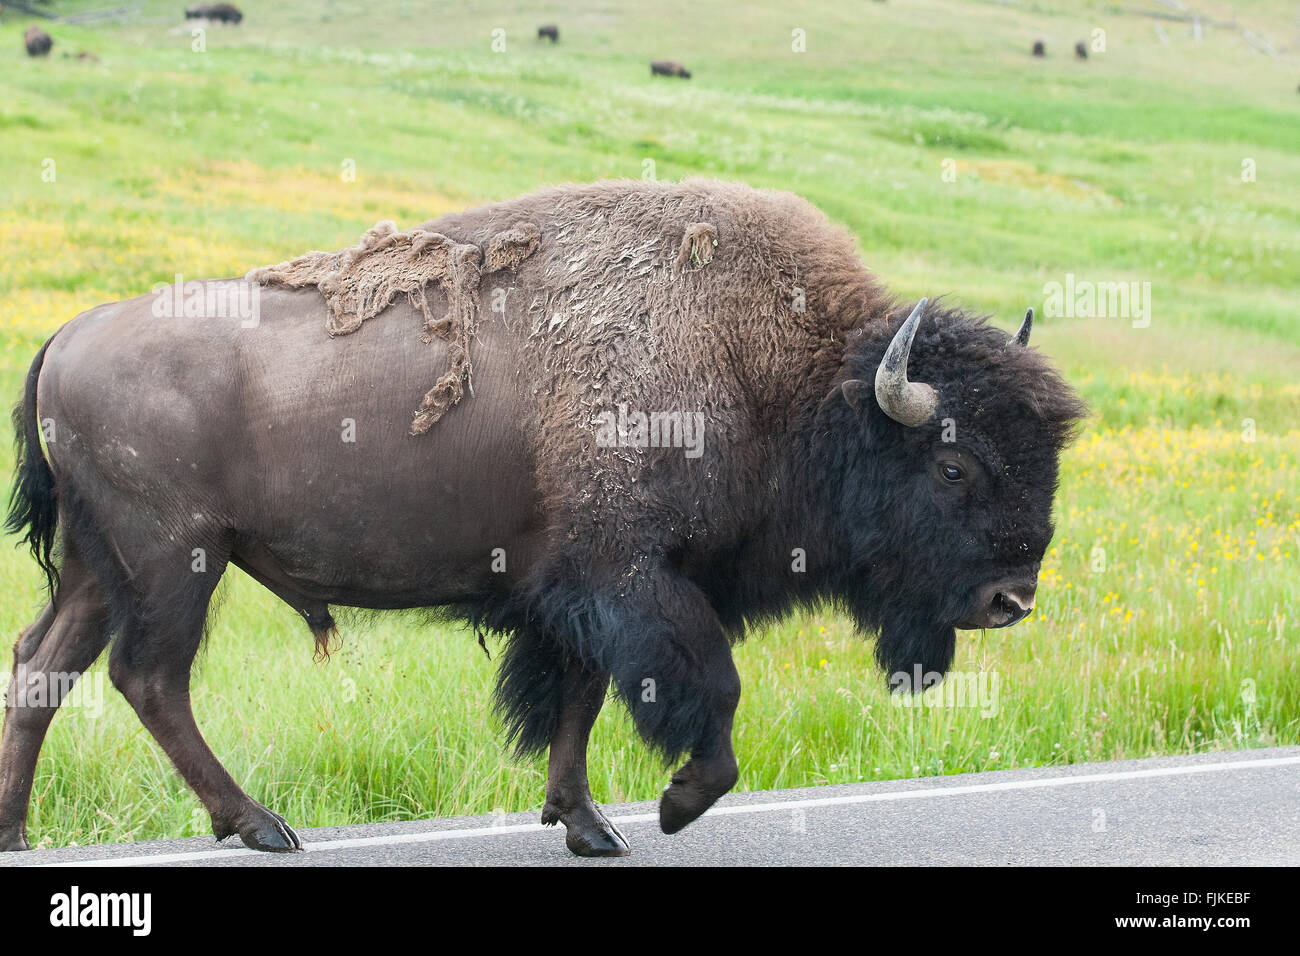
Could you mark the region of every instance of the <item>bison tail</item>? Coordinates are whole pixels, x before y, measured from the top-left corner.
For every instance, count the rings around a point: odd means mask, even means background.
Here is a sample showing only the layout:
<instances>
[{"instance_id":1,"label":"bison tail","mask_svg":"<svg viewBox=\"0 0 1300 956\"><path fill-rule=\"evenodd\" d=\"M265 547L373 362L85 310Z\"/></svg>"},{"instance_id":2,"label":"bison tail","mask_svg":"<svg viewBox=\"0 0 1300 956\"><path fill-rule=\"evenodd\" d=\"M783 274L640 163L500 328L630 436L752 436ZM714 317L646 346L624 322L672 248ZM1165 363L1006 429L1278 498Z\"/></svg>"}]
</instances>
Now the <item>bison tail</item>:
<instances>
[{"instance_id":1,"label":"bison tail","mask_svg":"<svg viewBox=\"0 0 1300 956\"><path fill-rule=\"evenodd\" d=\"M58 582L58 573L53 557L58 515L54 475L43 453L36 401L39 375L52 338L41 347L28 372L22 398L13 411L17 468L5 528L8 533L20 533L45 575L52 597Z\"/></svg>"}]
</instances>

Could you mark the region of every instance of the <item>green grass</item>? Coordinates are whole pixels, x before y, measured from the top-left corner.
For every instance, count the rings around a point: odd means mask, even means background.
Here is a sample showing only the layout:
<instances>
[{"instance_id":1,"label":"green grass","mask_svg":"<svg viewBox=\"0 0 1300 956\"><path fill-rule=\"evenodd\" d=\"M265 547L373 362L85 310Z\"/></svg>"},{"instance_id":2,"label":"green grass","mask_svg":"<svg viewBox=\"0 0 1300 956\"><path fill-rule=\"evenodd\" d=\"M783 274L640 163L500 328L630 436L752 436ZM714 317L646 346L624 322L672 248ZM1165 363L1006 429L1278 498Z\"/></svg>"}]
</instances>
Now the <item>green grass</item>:
<instances>
[{"instance_id":1,"label":"green grass","mask_svg":"<svg viewBox=\"0 0 1300 956\"><path fill-rule=\"evenodd\" d=\"M744 788L794 786L1300 742L1300 657L1296 633L1300 466L1300 107L1294 65L1251 53L1234 31L1210 30L1199 47L1175 24L1162 45L1148 20L1119 14L1111 3L1033 2L1028 10L977 2L743 4L550 4L542 14L510 3L247 4L243 27L209 29L206 53L194 53L177 3L147 1L138 24L91 29L54 25L55 57L31 62L20 51L24 19L5 14L0 33L0 389L11 397L42 338L82 309L187 274L231 275L314 248L340 248L383 217L407 226L443 212L557 182L615 176L718 176L800 192L857 233L865 260L901 295L946 294L1011 324L1063 277L1151 282L1153 323L1142 330L1121 319L1041 318L1034 335L1091 402L1095 415L1065 461L1057 529L1033 618L1012 630L963 635L955 668L998 679L997 714L970 707L897 707L870 662L870 648L834 614L802 616L754 637L736 653L746 690L735 729ZM344 627L344 649L317 666L302 623L248 580L233 573L194 682L197 717L214 749L249 792L302 826L541 807L545 766L511 762L487 713L493 669L468 633L399 615ZM200 809L99 667L89 679L105 707L70 709L56 719L38 769L30 825L33 838L53 845L207 832ZM652 799L667 777L611 706L595 730L590 773L598 800ZM0 630L16 636L41 607L37 569L23 552L0 552ZM1284 43L1295 30L1289 3L1235 4L1241 22ZM648 59L682 59L696 74L689 83L650 79ZM1107 51L1079 64L1067 52L1096 26L1107 30ZM555 49L531 39L543 19L561 24ZM98 65L57 56L81 48L98 53ZM790 52L793 28L807 30L807 53ZM506 29L507 52L490 52L492 28ZM1049 40L1047 60L1027 56L1036 36Z\"/></svg>"}]
</instances>

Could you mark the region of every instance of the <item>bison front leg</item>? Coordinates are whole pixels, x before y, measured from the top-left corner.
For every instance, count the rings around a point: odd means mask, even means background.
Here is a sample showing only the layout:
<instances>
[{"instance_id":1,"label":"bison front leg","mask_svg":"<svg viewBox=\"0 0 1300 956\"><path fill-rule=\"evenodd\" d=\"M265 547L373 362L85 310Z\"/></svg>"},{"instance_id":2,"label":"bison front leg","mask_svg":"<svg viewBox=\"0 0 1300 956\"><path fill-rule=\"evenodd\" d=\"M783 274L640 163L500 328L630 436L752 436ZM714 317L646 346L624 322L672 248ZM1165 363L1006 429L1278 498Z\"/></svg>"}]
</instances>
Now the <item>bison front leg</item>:
<instances>
[{"instance_id":1,"label":"bison front leg","mask_svg":"<svg viewBox=\"0 0 1300 956\"><path fill-rule=\"evenodd\" d=\"M735 711L739 701L740 681L727 644L719 633L718 642L701 658L695 688L708 702L710 710L690 751L691 757L673 776L661 799L660 808L660 828L666 834L676 833L700 816L718 799L732 789L738 778L738 765L732 746L731 735Z\"/></svg>"},{"instance_id":2,"label":"bison front leg","mask_svg":"<svg viewBox=\"0 0 1300 956\"><path fill-rule=\"evenodd\" d=\"M639 732L670 758L688 750L691 758L674 774L660 804L660 828L666 834L676 833L701 815L737 783L738 767L730 738L741 687L726 635L711 605L695 585L669 572L650 577L642 605L646 610L645 617L619 637L614 674L619 694L628 702Z\"/></svg>"},{"instance_id":3,"label":"bison front leg","mask_svg":"<svg viewBox=\"0 0 1300 956\"><path fill-rule=\"evenodd\" d=\"M605 698L609 683L609 675L572 666L565 671L562 708L550 744L546 803L542 815L542 823L549 826L559 822L566 826L566 846L577 855L587 857L625 856L631 852L627 842L621 833L603 814L592 798L589 787L586 764L589 735Z\"/></svg>"}]
</instances>

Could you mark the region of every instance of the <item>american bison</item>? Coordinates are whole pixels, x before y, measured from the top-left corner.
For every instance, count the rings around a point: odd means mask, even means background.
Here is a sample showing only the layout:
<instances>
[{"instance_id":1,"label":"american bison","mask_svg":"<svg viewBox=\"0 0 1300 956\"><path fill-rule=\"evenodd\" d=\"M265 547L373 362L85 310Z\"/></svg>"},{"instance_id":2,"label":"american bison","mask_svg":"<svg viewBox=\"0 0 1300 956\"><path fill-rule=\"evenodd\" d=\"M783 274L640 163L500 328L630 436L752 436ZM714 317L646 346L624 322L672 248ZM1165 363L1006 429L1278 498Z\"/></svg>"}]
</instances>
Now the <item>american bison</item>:
<instances>
[{"instance_id":1,"label":"american bison","mask_svg":"<svg viewBox=\"0 0 1300 956\"><path fill-rule=\"evenodd\" d=\"M49 34L33 24L28 27L24 34L24 41L27 53L32 57L47 56L52 49L53 41Z\"/></svg>"},{"instance_id":2,"label":"american bison","mask_svg":"<svg viewBox=\"0 0 1300 956\"><path fill-rule=\"evenodd\" d=\"M1045 44L1043 40L1036 40L1033 45L1032 50L1032 55L1036 57L1045 57Z\"/></svg>"},{"instance_id":3,"label":"american bison","mask_svg":"<svg viewBox=\"0 0 1300 956\"><path fill-rule=\"evenodd\" d=\"M301 841L284 819L246 795L206 745L190 711L190 675L216 585L229 564L244 570L301 615L320 645L329 640L332 604L377 609L435 607L504 639L495 706L520 754L551 748L543 823L566 825L568 848L581 855L626 855L629 846L592 800L586 773L587 736L611 686L646 742L666 758L690 755L661 798L660 828L672 834L703 814L738 779L730 732L741 689L730 648L754 625L826 601L854 618L886 672L945 672L961 629L1012 626L1030 613L1048 540L1059 457L1085 407L1029 340L1032 312L1015 337L952 305L900 302L862 264L851 236L795 195L699 179L678 184L622 181L554 188L400 230L385 222L342 253L314 253L231 280L192 282L183 307L172 287L86 311L55 332L34 357L15 416L19 463L8 528L21 532L50 580L51 601L17 641L0 752L0 849L26 849L25 819L37 756L58 699L30 702L27 688L87 669L110 644L108 674L209 811L214 833L265 851L295 851Z\"/></svg>"},{"instance_id":4,"label":"american bison","mask_svg":"<svg viewBox=\"0 0 1300 956\"><path fill-rule=\"evenodd\" d=\"M1075 54L1077 59L1086 60L1088 57L1088 53L1086 45L1083 41L1080 41L1075 43Z\"/></svg>"},{"instance_id":5,"label":"american bison","mask_svg":"<svg viewBox=\"0 0 1300 956\"><path fill-rule=\"evenodd\" d=\"M211 21L237 25L242 22L243 14L235 5L227 3L193 5L186 8L185 13L186 19L203 19Z\"/></svg>"},{"instance_id":6,"label":"american bison","mask_svg":"<svg viewBox=\"0 0 1300 956\"><path fill-rule=\"evenodd\" d=\"M691 73L680 64L674 61L661 61L652 61L650 67L652 76L658 75L672 77L678 77L686 79L691 79Z\"/></svg>"},{"instance_id":7,"label":"american bison","mask_svg":"<svg viewBox=\"0 0 1300 956\"><path fill-rule=\"evenodd\" d=\"M558 42L559 35L558 26L553 24L549 24L538 27L537 36L538 40L548 39L553 43Z\"/></svg>"}]
</instances>

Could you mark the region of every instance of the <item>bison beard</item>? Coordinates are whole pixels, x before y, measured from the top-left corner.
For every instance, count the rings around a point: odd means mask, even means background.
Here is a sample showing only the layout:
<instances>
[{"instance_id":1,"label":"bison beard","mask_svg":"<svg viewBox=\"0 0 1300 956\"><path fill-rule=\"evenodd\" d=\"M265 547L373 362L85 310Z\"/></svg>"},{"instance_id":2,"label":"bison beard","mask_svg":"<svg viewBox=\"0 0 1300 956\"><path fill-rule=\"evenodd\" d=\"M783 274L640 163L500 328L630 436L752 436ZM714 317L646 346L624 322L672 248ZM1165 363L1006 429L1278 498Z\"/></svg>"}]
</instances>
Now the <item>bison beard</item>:
<instances>
[{"instance_id":1,"label":"bison beard","mask_svg":"<svg viewBox=\"0 0 1300 956\"><path fill-rule=\"evenodd\" d=\"M875 659L886 674L910 673L918 664L923 672L944 675L950 666L956 647L956 632L953 626L934 623L932 610L895 604L882 614L875 649Z\"/></svg>"},{"instance_id":2,"label":"bison beard","mask_svg":"<svg viewBox=\"0 0 1300 956\"><path fill-rule=\"evenodd\" d=\"M148 296L95 308L61 329L32 363L18 417L21 462L9 519L49 574L57 517L60 557L57 596L19 640L14 661L32 671L82 672L112 643L109 675L212 814L214 832L262 850L289 851L301 845L285 821L241 791L202 741L186 696L212 593L228 563L243 569L296 610L321 643L332 625L329 606L434 608L504 637L495 707L520 752L550 748L544 823L565 823L569 848L584 855L624 855L628 845L590 799L585 762L588 733L611 685L643 737L668 759L690 753L661 800L661 829L673 833L703 813L738 777L730 730L741 690L730 647L757 624L779 620L795 607L840 606L877 637L876 656L886 671L944 671L954 658L955 628L1014 624L1008 593L1026 613L1050 534L1058 455L1084 406L1028 341L951 307L909 309L888 294L862 264L851 237L798 197L726 183L628 181L556 188L402 230L384 223L343 252L314 253L249 274L267 287L255 335L228 321L157 322ZM0 748L0 850L23 848L30 783L50 713L8 715ZM708 435L697 458L672 447L612 447L596 438L600 421L621 407L698 414ZM346 417L363 424L366 452L324 431ZM41 449L40 421L58 421L60 440ZM951 449L961 450L962 481L946 478ZM208 574L191 572L193 546L204 548ZM509 554L508 574L491 568L494 549Z\"/></svg>"}]
</instances>

